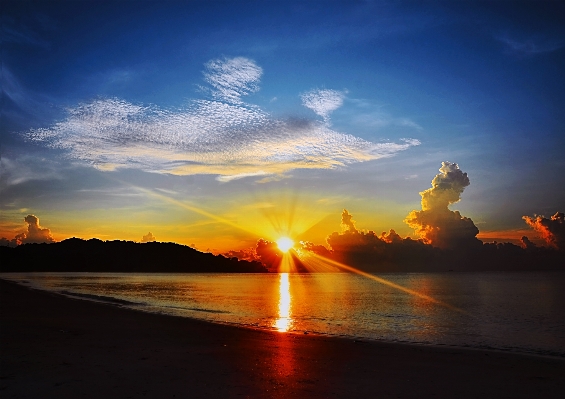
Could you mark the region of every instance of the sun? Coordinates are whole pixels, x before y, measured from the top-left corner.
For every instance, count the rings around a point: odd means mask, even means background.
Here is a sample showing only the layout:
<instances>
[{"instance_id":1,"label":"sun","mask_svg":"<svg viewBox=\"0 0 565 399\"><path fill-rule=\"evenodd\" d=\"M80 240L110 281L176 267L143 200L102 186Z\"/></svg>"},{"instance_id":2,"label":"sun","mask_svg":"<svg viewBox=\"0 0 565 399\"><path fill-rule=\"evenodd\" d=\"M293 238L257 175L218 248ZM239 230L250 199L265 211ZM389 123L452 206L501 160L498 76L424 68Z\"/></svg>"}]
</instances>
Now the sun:
<instances>
[{"instance_id":1,"label":"sun","mask_svg":"<svg viewBox=\"0 0 565 399\"><path fill-rule=\"evenodd\" d=\"M287 237L283 237L276 241L276 242L279 249L280 250L285 253L289 251L294 245L294 241Z\"/></svg>"}]
</instances>

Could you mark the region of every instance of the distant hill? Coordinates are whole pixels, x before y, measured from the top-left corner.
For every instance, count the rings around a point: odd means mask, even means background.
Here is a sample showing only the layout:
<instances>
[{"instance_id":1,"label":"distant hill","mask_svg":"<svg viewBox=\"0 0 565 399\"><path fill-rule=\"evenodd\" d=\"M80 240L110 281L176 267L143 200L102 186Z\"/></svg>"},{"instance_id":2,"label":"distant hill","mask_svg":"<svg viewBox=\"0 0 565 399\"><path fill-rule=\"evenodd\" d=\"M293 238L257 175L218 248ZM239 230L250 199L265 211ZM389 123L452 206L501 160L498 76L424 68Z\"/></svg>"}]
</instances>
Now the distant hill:
<instances>
[{"instance_id":1,"label":"distant hill","mask_svg":"<svg viewBox=\"0 0 565 399\"><path fill-rule=\"evenodd\" d=\"M27 244L18 246L14 248L6 247L0 247L0 272L135 272L158 273L214 273L218 272L251 273L259 273L268 271L260 262L250 262L208 253L203 253L187 246L173 243L162 243L158 242L138 243L127 241L103 241L96 239L84 240L76 238L72 238L57 243L47 244Z\"/></svg>"}]
</instances>

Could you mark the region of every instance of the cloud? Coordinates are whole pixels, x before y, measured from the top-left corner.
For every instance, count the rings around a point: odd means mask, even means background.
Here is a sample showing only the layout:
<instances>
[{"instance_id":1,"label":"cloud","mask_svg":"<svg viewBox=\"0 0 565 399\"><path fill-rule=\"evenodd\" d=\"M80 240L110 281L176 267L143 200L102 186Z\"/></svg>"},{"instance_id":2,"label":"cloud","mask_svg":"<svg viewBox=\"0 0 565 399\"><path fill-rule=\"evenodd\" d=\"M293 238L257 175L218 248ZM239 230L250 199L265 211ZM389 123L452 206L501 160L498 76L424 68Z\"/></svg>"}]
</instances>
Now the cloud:
<instances>
[{"instance_id":1,"label":"cloud","mask_svg":"<svg viewBox=\"0 0 565 399\"><path fill-rule=\"evenodd\" d=\"M143 236L141 242L144 243L150 242L154 242L156 241L156 237L150 232L148 232L148 234Z\"/></svg>"},{"instance_id":2,"label":"cloud","mask_svg":"<svg viewBox=\"0 0 565 399\"><path fill-rule=\"evenodd\" d=\"M300 95L304 106L312 110L327 122L329 121L329 114L342 106L345 95L343 92L334 90L324 89L316 89Z\"/></svg>"},{"instance_id":3,"label":"cloud","mask_svg":"<svg viewBox=\"0 0 565 399\"><path fill-rule=\"evenodd\" d=\"M258 259L270 270L276 270L280 264L282 256L282 252L278 248L276 242L272 242L264 239L258 239L255 251Z\"/></svg>"},{"instance_id":4,"label":"cloud","mask_svg":"<svg viewBox=\"0 0 565 399\"><path fill-rule=\"evenodd\" d=\"M459 201L463 191L470 183L467 173L463 173L456 163L443 162L438 174L432 181L432 188L420 193L422 207L422 211L412 210L404 221L411 227L414 228L417 234L427 243L440 248L453 248L474 247L482 243L475 236L480 232L471 219L463 216L457 211L448 210L448 206Z\"/></svg>"},{"instance_id":5,"label":"cloud","mask_svg":"<svg viewBox=\"0 0 565 399\"><path fill-rule=\"evenodd\" d=\"M111 171L120 168L133 168L145 171L178 175L210 174L219 175L218 180L229 181L250 176L281 175L294 169L329 169L390 156L421 143L415 139L403 139L399 142L370 142L357 137L332 130L324 123L298 119L277 119L256 106L243 103L240 97L256 90L262 71L252 60L241 58L214 60L206 64L205 79L211 86L213 100L193 100L184 108L173 110L131 103L120 99L100 99L68 109L68 116L50 127L30 130L23 134L27 139L53 148L65 150L68 158L104 171ZM317 90L308 101L322 116L327 115L341 102L339 92L328 90Z\"/></svg>"},{"instance_id":6,"label":"cloud","mask_svg":"<svg viewBox=\"0 0 565 399\"><path fill-rule=\"evenodd\" d=\"M232 175L219 176L215 179L221 182L227 182L247 177L255 177L262 176L270 174L269 173L259 170L261 171L253 172L236 174Z\"/></svg>"},{"instance_id":7,"label":"cloud","mask_svg":"<svg viewBox=\"0 0 565 399\"><path fill-rule=\"evenodd\" d=\"M47 228L42 228L39 224L39 218L34 215L29 214L23 220L28 224L27 231L20 234L16 235L13 241L18 245L22 244L35 243L51 243L55 242L51 234L51 231Z\"/></svg>"},{"instance_id":8,"label":"cloud","mask_svg":"<svg viewBox=\"0 0 565 399\"><path fill-rule=\"evenodd\" d=\"M0 84L2 88L2 107L0 107L0 116L4 121L10 123L5 126L24 126L28 127L31 123L36 126L41 122L48 120L52 120L54 113L59 113L59 110L52 106L53 100L45 95L39 94L25 87L11 70L8 65L3 64L0 76Z\"/></svg>"},{"instance_id":9,"label":"cloud","mask_svg":"<svg viewBox=\"0 0 565 399\"><path fill-rule=\"evenodd\" d=\"M441 270L444 266L437 255L440 250L424 243L422 240L414 240L410 238L402 238L393 230L378 235L373 231L364 231L357 228L351 214L344 208L341 219L342 233L334 232L325 239L330 249L325 254L322 247L304 247L303 250L309 250L323 256L369 272L386 271L412 271Z\"/></svg>"},{"instance_id":10,"label":"cloud","mask_svg":"<svg viewBox=\"0 0 565 399\"><path fill-rule=\"evenodd\" d=\"M37 15L31 16L29 17L33 20L28 23L34 27L31 28L25 23L12 17L5 13L2 17L2 26L1 30L2 34L2 41L5 43L13 43L19 45L24 45L38 47L45 49L50 49L50 43L42 38L45 32L53 29L52 23L47 16Z\"/></svg>"},{"instance_id":11,"label":"cloud","mask_svg":"<svg viewBox=\"0 0 565 399\"><path fill-rule=\"evenodd\" d=\"M531 242L527 236L522 236L520 240L520 246L524 249L532 249L536 247L536 245L532 242Z\"/></svg>"},{"instance_id":12,"label":"cloud","mask_svg":"<svg viewBox=\"0 0 565 399\"><path fill-rule=\"evenodd\" d=\"M534 55L556 51L564 47L565 43L561 40L550 40L539 37L533 37L523 40L519 40L511 38L507 35L501 35L496 38L501 42L506 45L511 52L526 55Z\"/></svg>"},{"instance_id":13,"label":"cloud","mask_svg":"<svg viewBox=\"0 0 565 399\"><path fill-rule=\"evenodd\" d=\"M14 160L0 155L0 191L8 187L24 183L30 181L47 180L60 179L62 167L56 163L47 159L33 155L24 155Z\"/></svg>"},{"instance_id":14,"label":"cloud","mask_svg":"<svg viewBox=\"0 0 565 399\"><path fill-rule=\"evenodd\" d=\"M347 233L358 233L358 231L355 226L355 222L352 218L352 216L345 208L342 213L342 217L341 224L343 231Z\"/></svg>"},{"instance_id":15,"label":"cloud","mask_svg":"<svg viewBox=\"0 0 565 399\"><path fill-rule=\"evenodd\" d=\"M550 219L538 215L533 218L528 216L523 216L523 218L528 225L538 232L548 245L560 250L565 250L565 214L561 212L556 212Z\"/></svg>"},{"instance_id":16,"label":"cloud","mask_svg":"<svg viewBox=\"0 0 565 399\"><path fill-rule=\"evenodd\" d=\"M258 83L263 72L261 67L257 66L254 61L248 59L243 57L237 57L230 59L226 58L222 60L218 59L209 61L205 66L206 69L204 73L205 80L212 86L212 94L216 99L231 102L229 103L242 104L241 96L250 94L259 90Z\"/></svg>"},{"instance_id":17,"label":"cloud","mask_svg":"<svg viewBox=\"0 0 565 399\"><path fill-rule=\"evenodd\" d=\"M257 255L254 248L249 248L247 249L243 249L235 251L236 250L232 250L225 253L222 253L223 256L229 258L237 258L241 260L254 261L260 261L260 259Z\"/></svg>"},{"instance_id":18,"label":"cloud","mask_svg":"<svg viewBox=\"0 0 565 399\"><path fill-rule=\"evenodd\" d=\"M18 244L15 242L15 238L14 240L10 240L4 237L3 237L1 238L0 239L0 246L10 247L14 247Z\"/></svg>"},{"instance_id":19,"label":"cloud","mask_svg":"<svg viewBox=\"0 0 565 399\"><path fill-rule=\"evenodd\" d=\"M356 105L359 111L352 117L352 122L362 128L377 129L383 128L389 126L414 129L419 130L423 130L422 126L408 118L402 117L394 117L389 113L381 109L367 111L367 108L375 108L376 106L365 100L353 99L349 101Z\"/></svg>"},{"instance_id":20,"label":"cloud","mask_svg":"<svg viewBox=\"0 0 565 399\"><path fill-rule=\"evenodd\" d=\"M373 231L365 232L357 229L352 215L345 209L344 209L341 215L341 221L342 233L334 232L327 237L326 241L336 255L338 259L342 257L338 254L342 254L358 252L372 252L381 249L385 244Z\"/></svg>"}]
</instances>

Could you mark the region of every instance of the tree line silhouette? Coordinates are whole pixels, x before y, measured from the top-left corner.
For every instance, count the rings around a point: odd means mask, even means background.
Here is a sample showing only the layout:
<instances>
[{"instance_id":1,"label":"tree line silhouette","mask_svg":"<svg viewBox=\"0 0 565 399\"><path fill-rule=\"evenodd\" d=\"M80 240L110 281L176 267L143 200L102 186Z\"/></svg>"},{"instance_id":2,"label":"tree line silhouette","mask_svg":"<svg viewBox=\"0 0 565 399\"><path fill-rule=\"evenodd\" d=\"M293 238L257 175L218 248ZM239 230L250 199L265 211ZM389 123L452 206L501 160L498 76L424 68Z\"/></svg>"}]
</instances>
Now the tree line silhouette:
<instances>
[{"instance_id":1,"label":"tree line silhouette","mask_svg":"<svg viewBox=\"0 0 565 399\"><path fill-rule=\"evenodd\" d=\"M190 247L174 243L151 242L147 243L138 243L130 241L102 241L98 239L83 240L76 238L71 238L57 243L30 244L20 245L14 248L4 246L0 248L0 272L130 272L163 273L256 273L268 272L266 268L258 261L248 261L200 252Z\"/></svg>"}]
</instances>

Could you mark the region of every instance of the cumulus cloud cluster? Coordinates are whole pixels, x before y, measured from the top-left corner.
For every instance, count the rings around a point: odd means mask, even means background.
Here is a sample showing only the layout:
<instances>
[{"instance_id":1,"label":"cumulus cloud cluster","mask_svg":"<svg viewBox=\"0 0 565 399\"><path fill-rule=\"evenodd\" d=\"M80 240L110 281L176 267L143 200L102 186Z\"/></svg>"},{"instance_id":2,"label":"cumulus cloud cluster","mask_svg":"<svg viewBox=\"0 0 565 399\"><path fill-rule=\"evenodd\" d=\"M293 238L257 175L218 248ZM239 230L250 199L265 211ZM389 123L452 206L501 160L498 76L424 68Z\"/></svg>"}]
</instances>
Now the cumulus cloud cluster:
<instances>
[{"instance_id":1,"label":"cumulus cloud cluster","mask_svg":"<svg viewBox=\"0 0 565 399\"><path fill-rule=\"evenodd\" d=\"M471 219L461 215L459 211L452 211L447 207L459 201L463 191L470 183L467 173L463 173L456 163L443 162L438 174L432 181L432 188L420 193L421 197L422 211L412 210L404 221L427 243L440 248L452 248L471 247L481 245L481 241L475 237L480 232Z\"/></svg>"},{"instance_id":2,"label":"cumulus cloud cluster","mask_svg":"<svg viewBox=\"0 0 565 399\"><path fill-rule=\"evenodd\" d=\"M314 169L325 169L392 156L420 143L414 139L404 139L399 142L370 142L357 137L332 130L327 122L330 113L342 105L344 93L332 90L315 90L302 95L303 104L324 118L324 122L291 119L281 120L273 117L257 106L243 102L242 97L258 90L262 70L253 60L239 57L213 60L205 64L204 79L209 84L208 91L213 99L191 101L186 107L174 110L131 103L120 99L100 99L68 109L68 116L50 127L31 130L25 133L27 139L51 147L65 150L70 158L103 170L114 170L118 168L135 168L150 172L168 173L177 175L206 174L218 175L218 180L227 181L249 176L280 175L297 168Z\"/></svg>"},{"instance_id":3,"label":"cumulus cloud cluster","mask_svg":"<svg viewBox=\"0 0 565 399\"><path fill-rule=\"evenodd\" d=\"M328 244L334 252L341 253L353 252L362 253L377 251L383 247L384 243L373 231L366 232L358 230L353 219L353 216L345 209L344 209L341 216L342 233L334 232L326 238Z\"/></svg>"},{"instance_id":4,"label":"cumulus cloud cluster","mask_svg":"<svg viewBox=\"0 0 565 399\"><path fill-rule=\"evenodd\" d=\"M11 240L4 238L0 238L0 245L5 246L14 246L31 243L51 243L55 242L54 238L52 237L50 229L41 227L39 223L39 218L34 215L30 214L23 219L27 224L27 230L17 235Z\"/></svg>"},{"instance_id":5,"label":"cumulus cloud cluster","mask_svg":"<svg viewBox=\"0 0 565 399\"><path fill-rule=\"evenodd\" d=\"M523 216L523 218L527 224L540 234L540 235L546 242L551 247L561 250L565 250L565 213L557 212L550 218L546 218L543 216L534 216L536 217Z\"/></svg>"}]
</instances>

